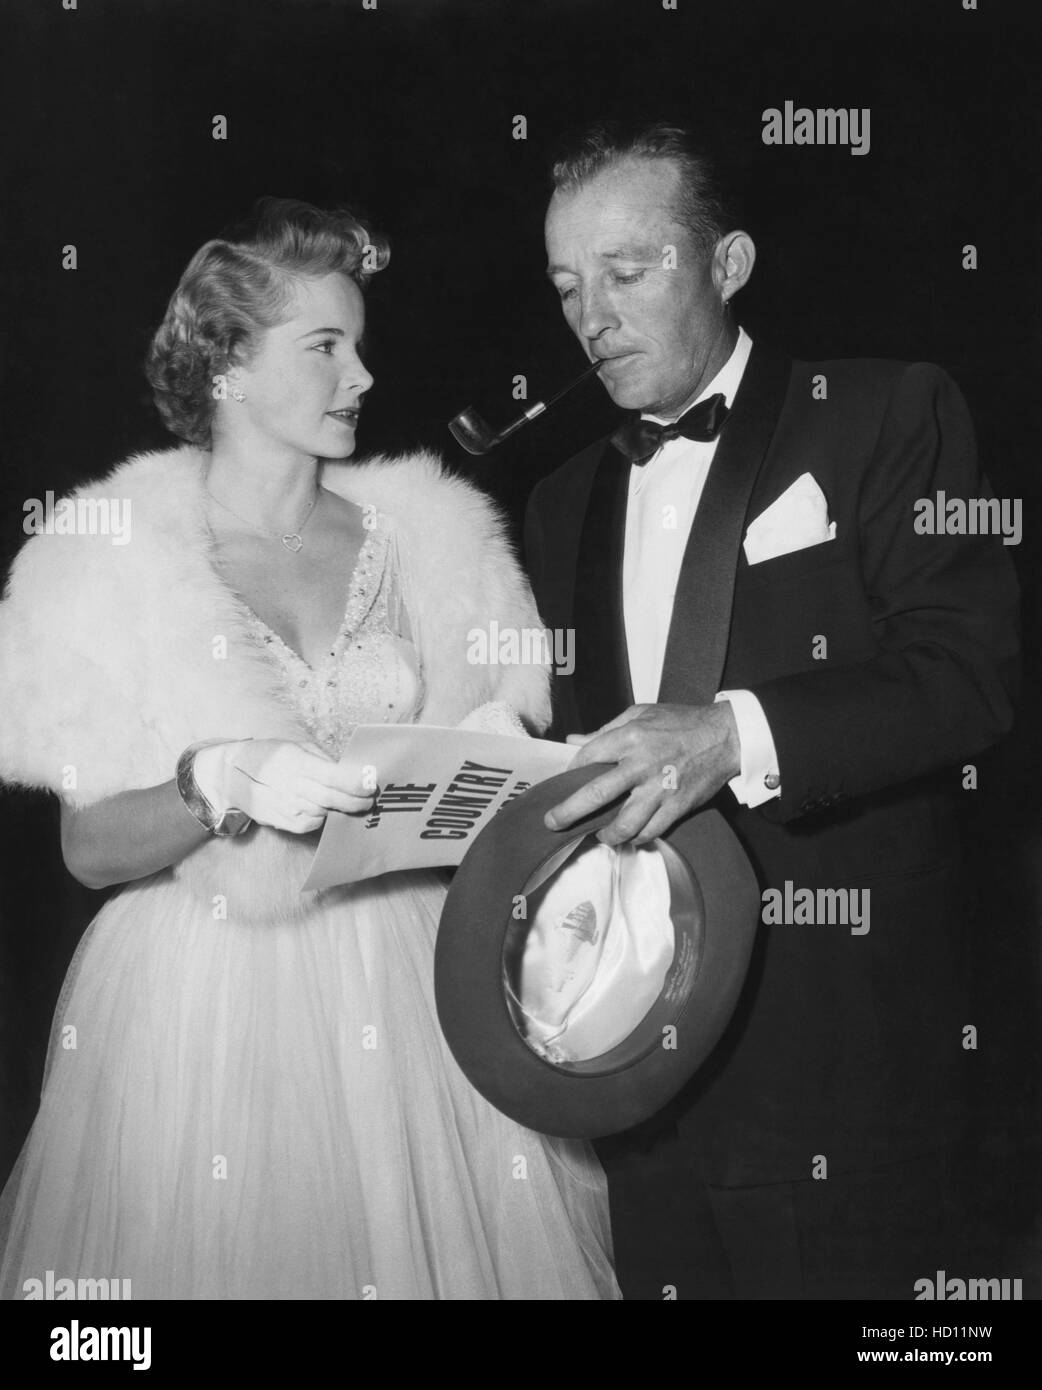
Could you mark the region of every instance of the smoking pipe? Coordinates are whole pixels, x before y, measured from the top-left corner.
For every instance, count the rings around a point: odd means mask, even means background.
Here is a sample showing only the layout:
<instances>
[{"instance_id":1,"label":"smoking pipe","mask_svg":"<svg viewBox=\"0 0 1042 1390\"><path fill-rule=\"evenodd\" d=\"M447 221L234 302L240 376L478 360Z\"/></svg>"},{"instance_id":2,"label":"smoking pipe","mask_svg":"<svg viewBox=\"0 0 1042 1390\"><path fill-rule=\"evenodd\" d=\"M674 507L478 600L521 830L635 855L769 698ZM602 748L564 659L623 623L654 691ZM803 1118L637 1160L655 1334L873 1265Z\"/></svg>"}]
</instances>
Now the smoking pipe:
<instances>
[{"instance_id":1,"label":"smoking pipe","mask_svg":"<svg viewBox=\"0 0 1042 1390\"><path fill-rule=\"evenodd\" d=\"M598 359L590 364L579 376L545 401L538 401L501 430L495 431L473 406L469 406L451 420L448 427L457 442L472 455L485 455L526 424L542 415L546 410L601 368L602 362Z\"/></svg>"}]
</instances>

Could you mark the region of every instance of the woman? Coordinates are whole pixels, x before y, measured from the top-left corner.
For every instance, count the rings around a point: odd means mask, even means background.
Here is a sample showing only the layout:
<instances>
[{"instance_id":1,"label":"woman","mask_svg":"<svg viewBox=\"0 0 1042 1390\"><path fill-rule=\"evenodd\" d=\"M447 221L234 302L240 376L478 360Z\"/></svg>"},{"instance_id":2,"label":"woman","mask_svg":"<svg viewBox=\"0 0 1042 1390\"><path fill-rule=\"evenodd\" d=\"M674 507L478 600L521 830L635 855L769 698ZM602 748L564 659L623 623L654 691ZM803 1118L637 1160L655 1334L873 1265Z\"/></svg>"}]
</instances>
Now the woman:
<instances>
[{"instance_id":1,"label":"woman","mask_svg":"<svg viewBox=\"0 0 1042 1390\"><path fill-rule=\"evenodd\" d=\"M327 811L365 812L374 797L361 768L339 758L357 722L459 724L519 732L549 720L545 670L470 665L467 631L486 624L538 625L532 599L489 501L423 454L349 464L356 424L372 379L360 357L364 284L389 254L352 216L269 199L241 237L207 242L189 264L154 340L147 367L161 414L186 446L130 459L61 509L84 523L34 536L17 558L0 615L0 776L61 795L63 856L77 879L95 888L126 883L86 931L58 1002L39 1115L3 1197L2 1295L22 1299L45 1277L129 1279L132 1298L614 1298L603 1175L588 1149L527 1133L484 1103L458 1071L439 1034L432 994L432 947L445 888L440 874L403 872L317 895L299 892ZM126 535L103 534L104 504L122 503Z\"/></svg>"}]
</instances>

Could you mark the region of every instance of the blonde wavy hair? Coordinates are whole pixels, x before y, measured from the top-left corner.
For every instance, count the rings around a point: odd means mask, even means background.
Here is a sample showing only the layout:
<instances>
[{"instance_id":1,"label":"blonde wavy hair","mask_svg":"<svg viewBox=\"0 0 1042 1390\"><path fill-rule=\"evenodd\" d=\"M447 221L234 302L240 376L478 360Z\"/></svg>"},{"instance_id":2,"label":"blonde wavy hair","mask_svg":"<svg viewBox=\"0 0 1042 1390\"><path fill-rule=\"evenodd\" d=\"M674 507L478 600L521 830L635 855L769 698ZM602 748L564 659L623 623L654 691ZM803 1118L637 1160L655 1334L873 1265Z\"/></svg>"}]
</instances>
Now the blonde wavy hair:
<instances>
[{"instance_id":1,"label":"blonde wavy hair","mask_svg":"<svg viewBox=\"0 0 1042 1390\"><path fill-rule=\"evenodd\" d=\"M364 290L373 273L385 267L391 254L386 239L369 229L348 209L323 210L298 200L265 197L256 204L249 218L228 236L208 241L197 251L183 273L149 349L144 368L159 412L171 433L192 444L209 448L215 402L214 379L234 366L248 362L261 334L284 320L296 280L341 272Z\"/></svg>"}]
</instances>

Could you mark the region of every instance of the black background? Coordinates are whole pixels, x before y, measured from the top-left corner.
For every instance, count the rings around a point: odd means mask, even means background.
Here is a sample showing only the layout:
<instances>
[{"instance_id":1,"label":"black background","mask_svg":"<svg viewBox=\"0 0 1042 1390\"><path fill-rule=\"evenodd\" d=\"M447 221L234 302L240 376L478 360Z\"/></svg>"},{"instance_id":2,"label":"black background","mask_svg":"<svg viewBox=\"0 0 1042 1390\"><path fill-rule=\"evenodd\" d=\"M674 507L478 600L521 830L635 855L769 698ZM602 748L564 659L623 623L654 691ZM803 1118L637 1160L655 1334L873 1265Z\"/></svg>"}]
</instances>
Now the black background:
<instances>
[{"instance_id":1,"label":"black background","mask_svg":"<svg viewBox=\"0 0 1042 1390\"><path fill-rule=\"evenodd\" d=\"M875 356L940 362L967 395L995 492L1024 500L1024 542L1013 552L1025 590L1026 678L1017 731L981 764L981 789L966 794L967 852L977 886L974 967L980 1050L966 1058L974 1077L983 1275L1039 1270L1039 1235L1031 1220L1042 1170L1038 921L1042 913L1042 819L1040 815L1038 453L1039 121L1035 110L1040 44L1033 6L986 0L968 13L959 1L710 4L679 0L676 12L653 0L383 0L370 12L357 0L77 0L5 0L2 26L4 169L2 289L0 562L22 543L23 500L65 490L138 449L172 444L153 411L139 364L179 273L194 250L266 193L355 206L391 236L393 261L369 293L370 365L377 379L360 430L360 452L430 445L496 495L517 521L529 486L593 436L611 415L596 384L481 463L457 451L444 422L472 400L498 424L521 408L509 396L514 375L526 374L532 399L558 386L584 364L545 281L542 236L547 154L563 129L596 116L664 113L693 121L724 153L760 256L738 314L753 336L805 357ZM61 865L53 798L0 794L0 1178L9 1169L35 1112L51 1011L72 950L103 897L78 887ZM871 149L763 146L762 110L795 105L871 108ZM962 269L964 244L978 246L979 270ZM77 246L78 269L61 269L61 247ZM228 140L211 139L214 115L228 117ZM514 116L527 117L527 140L512 139Z\"/></svg>"}]
</instances>

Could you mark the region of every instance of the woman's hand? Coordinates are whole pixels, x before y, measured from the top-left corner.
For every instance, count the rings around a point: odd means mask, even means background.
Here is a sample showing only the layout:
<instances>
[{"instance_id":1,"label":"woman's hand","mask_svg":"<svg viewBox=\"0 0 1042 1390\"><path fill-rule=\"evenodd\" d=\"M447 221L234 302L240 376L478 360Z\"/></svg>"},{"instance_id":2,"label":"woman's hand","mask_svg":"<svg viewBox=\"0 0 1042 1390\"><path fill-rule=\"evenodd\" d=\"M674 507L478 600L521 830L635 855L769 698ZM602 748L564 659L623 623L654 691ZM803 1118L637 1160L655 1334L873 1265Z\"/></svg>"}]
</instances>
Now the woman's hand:
<instances>
[{"instance_id":1,"label":"woman's hand","mask_svg":"<svg viewBox=\"0 0 1042 1390\"><path fill-rule=\"evenodd\" d=\"M199 749L194 758L194 773L197 784L210 803L221 812L233 806L245 812L253 821L293 833L305 834L321 828L330 809L356 815L369 811L375 799L376 787L366 788L360 768L331 759L315 744L276 740L248 740L213 745Z\"/></svg>"}]
</instances>

